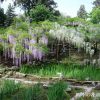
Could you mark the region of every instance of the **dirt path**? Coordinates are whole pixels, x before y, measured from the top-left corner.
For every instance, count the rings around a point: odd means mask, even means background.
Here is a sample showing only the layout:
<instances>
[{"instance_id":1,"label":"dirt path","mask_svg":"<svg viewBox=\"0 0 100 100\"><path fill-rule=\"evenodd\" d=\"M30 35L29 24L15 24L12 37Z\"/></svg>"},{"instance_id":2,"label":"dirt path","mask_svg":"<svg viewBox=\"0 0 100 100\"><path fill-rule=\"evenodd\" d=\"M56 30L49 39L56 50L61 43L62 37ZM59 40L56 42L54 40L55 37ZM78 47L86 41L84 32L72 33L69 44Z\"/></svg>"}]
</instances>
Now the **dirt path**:
<instances>
[{"instance_id":1,"label":"dirt path","mask_svg":"<svg viewBox=\"0 0 100 100\"><path fill-rule=\"evenodd\" d=\"M31 81L23 79L11 78L3 78L1 79L8 80L15 81L15 83L19 83L28 84L39 84L37 83L45 84L49 83L49 81L43 82L45 81L38 82L40 81Z\"/></svg>"}]
</instances>

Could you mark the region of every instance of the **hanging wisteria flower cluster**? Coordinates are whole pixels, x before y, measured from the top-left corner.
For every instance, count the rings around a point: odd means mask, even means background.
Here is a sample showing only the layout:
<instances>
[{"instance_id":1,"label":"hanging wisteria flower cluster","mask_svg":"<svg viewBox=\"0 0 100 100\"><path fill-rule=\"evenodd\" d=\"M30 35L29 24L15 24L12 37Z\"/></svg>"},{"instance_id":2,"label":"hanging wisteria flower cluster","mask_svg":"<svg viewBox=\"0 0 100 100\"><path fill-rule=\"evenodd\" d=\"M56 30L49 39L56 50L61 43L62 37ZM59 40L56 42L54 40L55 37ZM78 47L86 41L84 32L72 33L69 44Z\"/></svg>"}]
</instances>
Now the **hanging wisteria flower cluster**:
<instances>
[{"instance_id":1,"label":"hanging wisteria flower cluster","mask_svg":"<svg viewBox=\"0 0 100 100\"><path fill-rule=\"evenodd\" d=\"M84 42L84 49L87 55L88 53L92 59L93 54L94 56L95 51L96 50L92 49L92 44L89 42Z\"/></svg>"},{"instance_id":2,"label":"hanging wisteria flower cluster","mask_svg":"<svg viewBox=\"0 0 100 100\"><path fill-rule=\"evenodd\" d=\"M5 57L5 59L9 58L13 59L13 65L20 66L22 63L27 61L27 63L32 62L34 60L36 60L41 61L45 55L47 49L48 39L46 35L42 33L44 32L42 30L38 28L39 29L30 30L29 32L17 31L16 30L14 31L13 29L9 29L11 30L6 33L8 34L4 34L0 35L0 37L1 41L0 41L3 47L3 53Z\"/></svg>"},{"instance_id":3,"label":"hanging wisteria flower cluster","mask_svg":"<svg viewBox=\"0 0 100 100\"><path fill-rule=\"evenodd\" d=\"M74 45L78 47L82 47L83 46L84 38L85 38L83 34L79 32L72 28L68 28L64 26L60 26L58 23L54 23L54 25L53 30L52 28L49 32L50 36L53 36L51 37L56 38L60 41L64 41L65 39L65 41Z\"/></svg>"},{"instance_id":4,"label":"hanging wisteria flower cluster","mask_svg":"<svg viewBox=\"0 0 100 100\"><path fill-rule=\"evenodd\" d=\"M91 45L86 42L85 41L85 36L84 32L80 31L82 29L78 28L77 29L73 28L70 28L65 26L61 26L61 25L55 22L56 23L52 23L44 22L46 23L42 23L42 25L38 27L36 25L33 29L30 25L28 28L28 31L20 30L15 28L15 31L13 28L9 28L6 34L1 34L0 37L0 43L2 44L3 48L3 55L5 56L5 60L6 59L10 58L13 59L13 65L19 66L24 62L31 63L35 60L38 61L42 61L45 57L45 55L48 50L48 42L50 45L49 39L48 41L48 37L49 35L50 39L56 39L61 42L66 41L66 43L72 44L73 45L78 48L79 51L81 49L79 48L84 48L84 49L88 55L89 53L91 58L92 57L95 51L93 50ZM94 32L95 31L90 29L89 31L92 32L92 31ZM97 31L96 34L98 33Z\"/></svg>"}]
</instances>

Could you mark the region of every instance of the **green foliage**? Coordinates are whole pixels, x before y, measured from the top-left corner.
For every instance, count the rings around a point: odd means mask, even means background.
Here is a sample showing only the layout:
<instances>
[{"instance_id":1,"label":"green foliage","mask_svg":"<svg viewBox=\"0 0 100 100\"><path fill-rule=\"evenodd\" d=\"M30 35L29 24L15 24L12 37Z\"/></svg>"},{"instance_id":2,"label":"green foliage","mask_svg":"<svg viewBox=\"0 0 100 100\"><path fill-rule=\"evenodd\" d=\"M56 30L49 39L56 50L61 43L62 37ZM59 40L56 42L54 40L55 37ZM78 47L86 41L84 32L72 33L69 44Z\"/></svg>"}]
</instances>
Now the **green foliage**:
<instances>
[{"instance_id":1,"label":"green foliage","mask_svg":"<svg viewBox=\"0 0 100 100\"><path fill-rule=\"evenodd\" d=\"M6 24L5 22L6 26L10 26L14 20L15 15L14 12L14 8L15 7L11 6L11 4L9 4L6 14Z\"/></svg>"},{"instance_id":2,"label":"green foliage","mask_svg":"<svg viewBox=\"0 0 100 100\"><path fill-rule=\"evenodd\" d=\"M65 25L66 23L66 17L62 16L60 16L57 18L57 22L61 25Z\"/></svg>"},{"instance_id":3,"label":"green foliage","mask_svg":"<svg viewBox=\"0 0 100 100\"><path fill-rule=\"evenodd\" d=\"M24 89L18 94L13 97L13 100L17 99L18 100L47 100L47 97L45 92L43 88L40 84L36 84L36 85L28 87Z\"/></svg>"},{"instance_id":4,"label":"green foliage","mask_svg":"<svg viewBox=\"0 0 100 100\"><path fill-rule=\"evenodd\" d=\"M100 0L94 0L93 3L94 7L100 7Z\"/></svg>"},{"instance_id":5,"label":"green foliage","mask_svg":"<svg viewBox=\"0 0 100 100\"><path fill-rule=\"evenodd\" d=\"M73 17L75 18L66 18L66 21L73 22L80 22L84 21L84 19L77 17Z\"/></svg>"},{"instance_id":6,"label":"green foliage","mask_svg":"<svg viewBox=\"0 0 100 100\"><path fill-rule=\"evenodd\" d=\"M28 27L29 27L27 23L25 22L20 22L22 23L17 23L19 24L15 27L19 30L20 30L28 32Z\"/></svg>"},{"instance_id":7,"label":"green foliage","mask_svg":"<svg viewBox=\"0 0 100 100\"><path fill-rule=\"evenodd\" d=\"M73 23L80 24L78 25L82 24L85 24L89 22L81 18L77 17L72 17L74 18L60 16L60 18L59 16L57 22L61 25L65 25L70 24L71 29L73 27Z\"/></svg>"},{"instance_id":8,"label":"green foliage","mask_svg":"<svg viewBox=\"0 0 100 100\"><path fill-rule=\"evenodd\" d=\"M4 83L3 84L0 88L0 100L4 100L4 97L5 99L8 95L8 97L12 95L12 94L18 90L19 90L20 86L20 84L17 84L13 81L6 80L2 82Z\"/></svg>"},{"instance_id":9,"label":"green foliage","mask_svg":"<svg viewBox=\"0 0 100 100\"><path fill-rule=\"evenodd\" d=\"M48 64L50 65L46 64L45 65L37 66L34 65L30 67L27 65L23 65L20 70L20 72L24 73L33 74L39 75L42 76L49 76L49 77L57 75L58 72L61 72L65 77L70 78L74 78L80 80L84 80L88 77L92 80L100 80L100 76L99 72L100 74L100 69L93 68L92 66L85 66L75 65L69 64L71 65L58 64L60 65L54 64Z\"/></svg>"},{"instance_id":10,"label":"green foliage","mask_svg":"<svg viewBox=\"0 0 100 100\"><path fill-rule=\"evenodd\" d=\"M14 24L18 23L25 22L26 18L24 15L19 15L19 17L14 17Z\"/></svg>"},{"instance_id":11,"label":"green foliage","mask_svg":"<svg viewBox=\"0 0 100 100\"><path fill-rule=\"evenodd\" d=\"M65 99L69 100L69 97L68 99L65 93L65 91L68 87L67 84L61 81L56 83L48 89L48 100L67 100Z\"/></svg>"},{"instance_id":12,"label":"green foliage","mask_svg":"<svg viewBox=\"0 0 100 100\"><path fill-rule=\"evenodd\" d=\"M49 21L50 20L46 20L40 23L40 24L44 31L47 32L51 29L53 28L53 22Z\"/></svg>"},{"instance_id":13,"label":"green foliage","mask_svg":"<svg viewBox=\"0 0 100 100\"><path fill-rule=\"evenodd\" d=\"M54 0L15 0L15 4L20 6L27 12L28 12L29 15L31 9L32 9L39 4L42 4L49 8L51 10L53 10L56 6L56 4Z\"/></svg>"},{"instance_id":14,"label":"green foliage","mask_svg":"<svg viewBox=\"0 0 100 100\"><path fill-rule=\"evenodd\" d=\"M96 8L94 8L90 14L91 22L93 22L95 24L99 24L100 22L100 7Z\"/></svg>"},{"instance_id":15,"label":"green foliage","mask_svg":"<svg viewBox=\"0 0 100 100\"><path fill-rule=\"evenodd\" d=\"M40 83L33 85L25 85L24 83L24 85L17 83L16 83L13 81L8 80L4 80L2 83L0 80L0 100L67 100L65 99L69 100L70 96L71 95L67 94L66 89L68 88L68 84L66 82L60 81L57 82L53 84L50 84L50 88L49 86L48 89L46 89L41 85L43 84L38 84Z\"/></svg>"},{"instance_id":16,"label":"green foliage","mask_svg":"<svg viewBox=\"0 0 100 100\"><path fill-rule=\"evenodd\" d=\"M77 11L77 15L79 18L86 19L87 17L87 13L85 9L85 6L83 5L81 5L78 12Z\"/></svg>"},{"instance_id":17,"label":"green foliage","mask_svg":"<svg viewBox=\"0 0 100 100\"><path fill-rule=\"evenodd\" d=\"M4 35L11 34L15 34L17 32L11 27L13 26L9 27L6 29L6 34Z\"/></svg>"},{"instance_id":18,"label":"green foliage","mask_svg":"<svg viewBox=\"0 0 100 100\"><path fill-rule=\"evenodd\" d=\"M0 8L0 27L4 27L5 25L6 15L4 13L4 9L2 8Z\"/></svg>"},{"instance_id":19,"label":"green foliage","mask_svg":"<svg viewBox=\"0 0 100 100\"><path fill-rule=\"evenodd\" d=\"M20 93L22 95L18 96L17 95L17 99L28 100L61 100L68 99L69 100L69 98L67 94L66 96L65 90L67 89L68 85L66 83L62 82L58 82L53 85L51 85L51 86L48 90L44 90L42 86L39 84L37 84L33 86L29 87L25 89L23 89L25 90Z\"/></svg>"},{"instance_id":20,"label":"green foliage","mask_svg":"<svg viewBox=\"0 0 100 100\"><path fill-rule=\"evenodd\" d=\"M78 23L80 25L81 24L85 25L87 22L83 19L78 17L74 17L72 18L66 18L66 23L73 23L71 24L76 23ZM71 25L71 27L72 27L72 26Z\"/></svg>"},{"instance_id":21,"label":"green foliage","mask_svg":"<svg viewBox=\"0 0 100 100\"><path fill-rule=\"evenodd\" d=\"M20 17L14 17L14 21L12 25L10 26L14 29L23 31L22 34L25 30L27 33L29 28L29 24L26 20L26 17L23 15L18 16Z\"/></svg>"},{"instance_id":22,"label":"green foliage","mask_svg":"<svg viewBox=\"0 0 100 100\"><path fill-rule=\"evenodd\" d=\"M53 20L53 16L54 17L52 12L44 5L37 5L35 8L30 11L30 15L34 22L35 21L37 22L42 21L49 20Z\"/></svg>"},{"instance_id":23,"label":"green foliage","mask_svg":"<svg viewBox=\"0 0 100 100\"><path fill-rule=\"evenodd\" d=\"M0 28L0 34L5 34L6 30L5 28Z\"/></svg>"}]
</instances>

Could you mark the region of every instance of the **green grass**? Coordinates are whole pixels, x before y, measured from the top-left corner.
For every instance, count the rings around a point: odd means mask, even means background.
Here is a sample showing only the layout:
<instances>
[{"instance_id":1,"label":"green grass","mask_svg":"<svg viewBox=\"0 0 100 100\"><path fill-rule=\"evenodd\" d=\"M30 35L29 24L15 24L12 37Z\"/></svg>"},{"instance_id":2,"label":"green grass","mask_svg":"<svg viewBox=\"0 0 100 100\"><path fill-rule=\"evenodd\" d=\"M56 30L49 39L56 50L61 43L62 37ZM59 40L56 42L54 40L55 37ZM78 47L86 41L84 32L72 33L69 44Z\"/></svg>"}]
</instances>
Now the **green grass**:
<instances>
[{"instance_id":1,"label":"green grass","mask_svg":"<svg viewBox=\"0 0 100 100\"><path fill-rule=\"evenodd\" d=\"M56 76L58 72L64 73L63 74L64 76L68 78L72 78L80 80L86 80L86 78L89 78L91 80L98 80L99 82L100 78L100 69L94 68L96 67L88 66L73 65L59 64L47 64L45 65L37 66L33 66L23 65L20 70L20 72L29 74L33 74L42 76L46 76L50 77L52 76Z\"/></svg>"},{"instance_id":2,"label":"green grass","mask_svg":"<svg viewBox=\"0 0 100 100\"><path fill-rule=\"evenodd\" d=\"M68 87L69 86L65 83L60 81L60 82L55 83L52 87L49 87L48 92L48 100L70 100L70 96L68 94L67 95L65 91Z\"/></svg>"},{"instance_id":3,"label":"green grass","mask_svg":"<svg viewBox=\"0 0 100 100\"><path fill-rule=\"evenodd\" d=\"M2 84L0 86L0 100L67 100L65 99L67 98L71 98L69 97L71 96L66 93L65 92L66 88L67 90L68 85L67 83L59 81L57 83L53 84L49 87L47 88L49 89L45 89L41 84L32 85L28 86L22 86L22 85L21 83L21 87L13 81L7 81L9 80L2 82ZM2 87L2 92L1 90ZM67 99L68 100L70 99Z\"/></svg>"},{"instance_id":4,"label":"green grass","mask_svg":"<svg viewBox=\"0 0 100 100\"><path fill-rule=\"evenodd\" d=\"M4 80L6 81L2 81L0 85L0 100L10 100L8 99L12 94L13 96L13 93L17 92L20 88L20 84L18 83L17 85L14 81Z\"/></svg>"},{"instance_id":5,"label":"green grass","mask_svg":"<svg viewBox=\"0 0 100 100\"><path fill-rule=\"evenodd\" d=\"M47 96L45 91L41 85L37 84L36 85L25 88L20 92L14 96L13 95L13 100L47 100Z\"/></svg>"}]
</instances>

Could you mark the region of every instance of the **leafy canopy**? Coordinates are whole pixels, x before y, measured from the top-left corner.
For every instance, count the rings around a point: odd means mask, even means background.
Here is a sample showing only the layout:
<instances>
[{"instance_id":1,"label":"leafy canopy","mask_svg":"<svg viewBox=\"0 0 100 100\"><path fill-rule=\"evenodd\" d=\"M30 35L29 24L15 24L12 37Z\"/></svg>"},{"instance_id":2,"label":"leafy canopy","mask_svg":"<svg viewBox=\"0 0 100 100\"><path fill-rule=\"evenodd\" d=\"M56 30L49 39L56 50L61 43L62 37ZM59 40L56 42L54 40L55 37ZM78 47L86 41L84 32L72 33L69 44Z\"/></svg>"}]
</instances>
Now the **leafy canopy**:
<instances>
[{"instance_id":1,"label":"leafy canopy","mask_svg":"<svg viewBox=\"0 0 100 100\"><path fill-rule=\"evenodd\" d=\"M33 20L34 21L39 22L39 21L52 20L54 16L53 15L52 10L51 12L48 8L47 9L45 5L38 5L30 11L30 15Z\"/></svg>"},{"instance_id":2,"label":"leafy canopy","mask_svg":"<svg viewBox=\"0 0 100 100\"><path fill-rule=\"evenodd\" d=\"M100 22L100 7L96 8L94 8L91 13L90 15L91 19L91 23L92 22L95 24L99 24Z\"/></svg>"}]
</instances>

